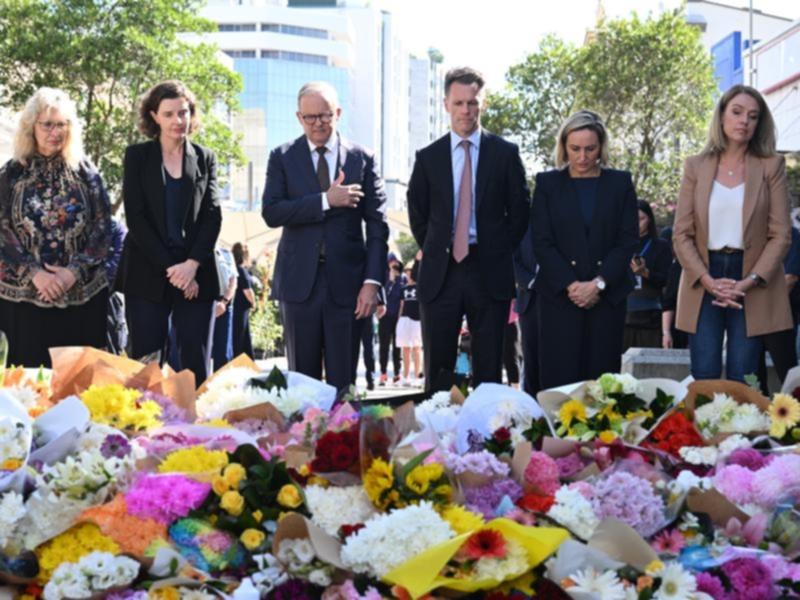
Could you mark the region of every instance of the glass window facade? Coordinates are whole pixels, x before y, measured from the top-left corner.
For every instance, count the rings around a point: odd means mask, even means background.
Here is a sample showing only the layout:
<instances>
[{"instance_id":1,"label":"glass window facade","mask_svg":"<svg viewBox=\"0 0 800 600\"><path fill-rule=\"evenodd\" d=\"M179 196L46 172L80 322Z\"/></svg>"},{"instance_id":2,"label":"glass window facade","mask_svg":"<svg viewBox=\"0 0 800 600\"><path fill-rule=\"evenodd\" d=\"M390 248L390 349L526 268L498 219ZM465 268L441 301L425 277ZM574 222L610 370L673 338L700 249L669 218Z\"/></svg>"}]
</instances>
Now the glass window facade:
<instances>
[{"instance_id":1,"label":"glass window facade","mask_svg":"<svg viewBox=\"0 0 800 600\"><path fill-rule=\"evenodd\" d=\"M265 31L322 39L328 39L328 31L321 29L313 28L290 25L274 23L261 23L261 31Z\"/></svg>"},{"instance_id":2,"label":"glass window facade","mask_svg":"<svg viewBox=\"0 0 800 600\"><path fill-rule=\"evenodd\" d=\"M299 63L292 60L264 57L262 49L261 59L240 58L234 59L234 70L243 76L244 91L240 95L241 106L247 117L264 123L265 139L257 141L261 150L270 149L301 136L302 129L296 117L297 105L297 93L301 86L310 81L323 80L333 85L338 92L341 105L344 109L342 119L339 123L339 131L346 137L351 136L349 124L350 112L349 74L348 70L323 64ZM256 181L262 184L266 168L265 155L253 156L245 146L246 160L253 161ZM240 195L234 185L234 195Z\"/></svg>"},{"instance_id":3,"label":"glass window facade","mask_svg":"<svg viewBox=\"0 0 800 600\"><path fill-rule=\"evenodd\" d=\"M256 31L256 23L237 23L233 24L227 23L225 24L219 24L217 29L221 32L241 32Z\"/></svg>"},{"instance_id":4,"label":"glass window facade","mask_svg":"<svg viewBox=\"0 0 800 600\"><path fill-rule=\"evenodd\" d=\"M256 58L256 50L225 50L224 53L233 58Z\"/></svg>"}]
</instances>

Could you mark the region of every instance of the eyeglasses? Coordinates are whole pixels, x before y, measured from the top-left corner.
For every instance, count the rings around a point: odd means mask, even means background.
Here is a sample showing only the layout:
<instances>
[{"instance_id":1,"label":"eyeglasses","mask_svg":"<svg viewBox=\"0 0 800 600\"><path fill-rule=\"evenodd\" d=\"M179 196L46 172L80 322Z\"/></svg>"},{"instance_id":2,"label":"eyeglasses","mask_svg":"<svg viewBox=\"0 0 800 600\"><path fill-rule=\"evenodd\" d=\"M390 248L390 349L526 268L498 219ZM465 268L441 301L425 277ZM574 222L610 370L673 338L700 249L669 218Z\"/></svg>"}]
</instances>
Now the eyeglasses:
<instances>
[{"instance_id":1,"label":"eyeglasses","mask_svg":"<svg viewBox=\"0 0 800 600\"><path fill-rule=\"evenodd\" d=\"M54 131L52 130L64 131L68 129L71 123L67 122L40 121L37 121L37 124L48 133Z\"/></svg>"},{"instance_id":2,"label":"eyeglasses","mask_svg":"<svg viewBox=\"0 0 800 600\"><path fill-rule=\"evenodd\" d=\"M301 115L301 117L306 124L312 125L318 120L323 124L330 124L335 113L329 112L326 113L316 114L311 114Z\"/></svg>"}]
</instances>

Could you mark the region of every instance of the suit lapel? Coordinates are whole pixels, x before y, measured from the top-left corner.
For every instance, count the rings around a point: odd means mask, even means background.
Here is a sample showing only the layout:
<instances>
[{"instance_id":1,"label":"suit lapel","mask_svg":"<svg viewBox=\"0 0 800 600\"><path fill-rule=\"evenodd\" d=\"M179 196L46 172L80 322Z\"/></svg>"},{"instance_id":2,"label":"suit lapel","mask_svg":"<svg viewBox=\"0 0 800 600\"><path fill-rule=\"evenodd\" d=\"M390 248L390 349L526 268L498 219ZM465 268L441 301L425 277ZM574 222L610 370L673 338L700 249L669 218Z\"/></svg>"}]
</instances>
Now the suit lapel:
<instances>
[{"instance_id":1,"label":"suit lapel","mask_svg":"<svg viewBox=\"0 0 800 600\"><path fill-rule=\"evenodd\" d=\"M182 204L184 212L182 223L186 223L186 216L190 209L193 216L198 212L199 208L194 206L195 202L194 194L195 188L195 181L198 176L197 169L197 155L192 143L186 140L184 150L182 172L182 185L181 189L182 195Z\"/></svg>"},{"instance_id":2,"label":"suit lapel","mask_svg":"<svg viewBox=\"0 0 800 600\"><path fill-rule=\"evenodd\" d=\"M476 178L476 186L475 184L476 195L475 206L477 211L484 196L489 177L493 170L496 154L493 150L491 137L484 132L481 133Z\"/></svg>"},{"instance_id":3,"label":"suit lapel","mask_svg":"<svg viewBox=\"0 0 800 600\"><path fill-rule=\"evenodd\" d=\"M743 213L743 234L747 229L748 224L753 214L758 198L760 191L760 187L763 180L763 166L761 160L747 153L746 164L746 174L744 194Z\"/></svg>"},{"instance_id":4,"label":"suit lapel","mask_svg":"<svg viewBox=\"0 0 800 600\"><path fill-rule=\"evenodd\" d=\"M607 170L601 169L600 175L597 183L595 205L592 217L589 235L589 245L591 248L602 233L602 222L605 217L607 202L605 199L610 198L609 189L609 176Z\"/></svg>"},{"instance_id":5,"label":"suit lapel","mask_svg":"<svg viewBox=\"0 0 800 600\"><path fill-rule=\"evenodd\" d=\"M159 140L151 141L146 161L145 169L143 175L144 179L143 186L148 192L145 197L152 205L151 212L154 216L157 228L162 239L166 239L165 190L163 163L161 148Z\"/></svg>"},{"instance_id":6,"label":"suit lapel","mask_svg":"<svg viewBox=\"0 0 800 600\"><path fill-rule=\"evenodd\" d=\"M345 171L345 178L344 183L357 183L348 180L348 175L345 169L348 151L350 147L346 140L341 136L339 136L338 143L338 152L337 161L333 175L334 181L338 175L339 170Z\"/></svg>"},{"instance_id":7,"label":"suit lapel","mask_svg":"<svg viewBox=\"0 0 800 600\"><path fill-rule=\"evenodd\" d=\"M710 195L715 177L718 164L718 158L710 156L706 156L699 165L696 175L696 189L695 193L696 203L696 212L699 228L704 233L699 243L707 245L709 232L709 211Z\"/></svg>"},{"instance_id":8,"label":"suit lapel","mask_svg":"<svg viewBox=\"0 0 800 600\"><path fill-rule=\"evenodd\" d=\"M575 185L572 179L569 175L568 167L566 167L560 172L561 192L566 211L570 214L568 221L572 227L573 231L573 238L579 241L584 249L588 249L588 241L579 199ZM595 217L597 212L597 206L595 209Z\"/></svg>"},{"instance_id":9,"label":"suit lapel","mask_svg":"<svg viewBox=\"0 0 800 600\"><path fill-rule=\"evenodd\" d=\"M296 140L287 154L295 164L300 173L300 181L306 181L313 188L311 192L321 192L319 183L309 149L307 140L305 136L301 136Z\"/></svg>"},{"instance_id":10,"label":"suit lapel","mask_svg":"<svg viewBox=\"0 0 800 600\"><path fill-rule=\"evenodd\" d=\"M455 207L453 173L453 152L451 148L450 133L439 139L439 146L436 150L437 161L443 181L443 188L445 191L445 203L447 213L446 217L450 223L452 230L453 225L454 211Z\"/></svg>"}]
</instances>

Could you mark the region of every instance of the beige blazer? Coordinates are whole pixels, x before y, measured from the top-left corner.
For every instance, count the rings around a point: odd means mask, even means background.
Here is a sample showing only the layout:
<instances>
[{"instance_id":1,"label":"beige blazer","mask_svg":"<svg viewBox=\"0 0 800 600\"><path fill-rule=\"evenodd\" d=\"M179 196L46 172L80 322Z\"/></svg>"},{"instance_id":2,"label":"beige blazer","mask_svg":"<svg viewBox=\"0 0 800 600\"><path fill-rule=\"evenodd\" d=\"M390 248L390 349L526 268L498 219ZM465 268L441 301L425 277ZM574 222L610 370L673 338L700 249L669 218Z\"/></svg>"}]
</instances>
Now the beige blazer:
<instances>
[{"instance_id":1,"label":"beige blazer","mask_svg":"<svg viewBox=\"0 0 800 600\"><path fill-rule=\"evenodd\" d=\"M743 278L754 272L765 280L766 284L750 289L744 300L745 319L748 337L789 329L793 325L784 277L783 260L791 245L791 227L784 156L758 158L748 154L746 158L746 172L743 212L744 241ZM699 280L708 270L709 199L718 164L718 157L711 155L696 155L688 158L685 163L673 230L674 252L683 268L678 294L676 328L695 334L702 301L705 291Z\"/></svg>"}]
</instances>

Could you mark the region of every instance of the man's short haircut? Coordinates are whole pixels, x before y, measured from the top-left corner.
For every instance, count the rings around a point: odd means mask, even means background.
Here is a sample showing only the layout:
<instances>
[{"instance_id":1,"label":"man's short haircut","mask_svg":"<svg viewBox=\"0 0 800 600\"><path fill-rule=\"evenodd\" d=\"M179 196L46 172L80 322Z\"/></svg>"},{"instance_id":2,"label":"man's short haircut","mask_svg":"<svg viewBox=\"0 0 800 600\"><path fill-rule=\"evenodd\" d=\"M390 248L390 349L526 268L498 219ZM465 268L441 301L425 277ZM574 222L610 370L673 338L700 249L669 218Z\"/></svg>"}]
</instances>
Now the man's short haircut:
<instances>
[{"instance_id":1,"label":"man's short haircut","mask_svg":"<svg viewBox=\"0 0 800 600\"><path fill-rule=\"evenodd\" d=\"M476 69L469 67L458 67L447 72L445 78L445 97L449 94L450 87L455 82L467 85L477 84L479 91L485 86L485 81L483 75Z\"/></svg>"},{"instance_id":2,"label":"man's short haircut","mask_svg":"<svg viewBox=\"0 0 800 600\"><path fill-rule=\"evenodd\" d=\"M313 81L305 84L299 90L297 98L298 108L302 97L311 94L320 94L332 107L340 107L337 90L329 83L324 81Z\"/></svg>"}]
</instances>

